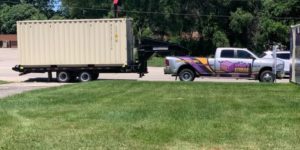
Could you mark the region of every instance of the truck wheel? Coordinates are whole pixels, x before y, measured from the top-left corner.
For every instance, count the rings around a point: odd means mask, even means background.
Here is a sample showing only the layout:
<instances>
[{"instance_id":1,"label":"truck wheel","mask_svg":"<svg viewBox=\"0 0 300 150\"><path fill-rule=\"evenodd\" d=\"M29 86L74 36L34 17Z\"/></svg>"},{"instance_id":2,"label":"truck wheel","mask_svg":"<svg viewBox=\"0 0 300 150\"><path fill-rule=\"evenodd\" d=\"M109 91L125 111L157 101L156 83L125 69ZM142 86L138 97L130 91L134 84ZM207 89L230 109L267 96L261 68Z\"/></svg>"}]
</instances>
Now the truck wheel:
<instances>
[{"instance_id":1,"label":"truck wheel","mask_svg":"<svg viewBox=\"0 0 300 150\"><path fill-rule=\"evenodd\" d=\"M274 83L275 80L275 76L272 71L268 70L264 71L260 74L259 80L260 82L269 83Z\"/></svg>"},{"instance_id":2,"label":"truck wheel","mask_svg":"<svg viewBox=\"0 0 300 150\"><path fill-rule=\"evenodd\" d=\"M190 69L184 69L180 71L179 76L180 80L182 81L189 82L194 81L195 77L195 73Z\"/></svg>"},{"instance_id":3,"label":"truck wheel","mask_svg":"<svg viewBox=\"0 0 300 150\"><path fill-rule=\"evenodd\" d=\"M92 80L97 80L99 76L99 73L93 73L92 76Z\"/></svg>"},{"instance_id":4,"label":"truck wheel","mask_svg":"<svg viewBox=\"0 0 300 150\"><path fill-rule=\"evenodd\" d=\"M92 80L92 74L89 72L81 72L79 76L79 80L82 82L87 82Z\"/></svg>"},{"instance_id":5,"label":"truck wheel","mask_svg":"<svg viewBox=\"0 0 300 150\"><path fill-rule=\"evenodd\" d=\"M65 71L60 71L62 72L57 72L57 81L60 82L69 82L70 80L70 73Z\"/></svg>"}]
</instances>

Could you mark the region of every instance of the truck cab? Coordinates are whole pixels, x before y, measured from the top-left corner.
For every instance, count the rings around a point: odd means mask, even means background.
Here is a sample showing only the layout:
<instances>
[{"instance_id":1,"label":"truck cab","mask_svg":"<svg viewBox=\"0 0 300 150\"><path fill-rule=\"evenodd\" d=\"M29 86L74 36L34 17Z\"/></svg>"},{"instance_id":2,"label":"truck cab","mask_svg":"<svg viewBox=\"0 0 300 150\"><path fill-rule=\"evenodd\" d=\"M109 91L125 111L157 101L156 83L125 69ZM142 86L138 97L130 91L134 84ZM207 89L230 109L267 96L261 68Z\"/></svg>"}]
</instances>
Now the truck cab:
<instances>
[{"instance_id":1,"label":"truck cab","mask_svg":"<svg viewBox=\"0 0 300 150\"><path fill-rule=\"evenodd\" d=\"M255 61L258 57L250 51L246 49L238 48L218 48L216 51L215 58L209 61L213 64L210 66L214 67L215 72L222 75L223 74L230 74L235 75L233 74L242 75L250 75L254 70L253 65Z\"/></svg>"},{"instance_id":2,"label":"truck cab","mask_svg":"<svg viewBox=\"0 0 300 150\"><path fill-rule=\"evenodd\" d=\"M275 78L282 78L284 73L284 62L280 60L269 59L261 58L257 57L254 53L249 50L245 48L225 48L217 48L214 58L196 57L191 57L187 56L183 57L166 57L166 61L165 74L171 74L174 76L179 76L181 81L194 81L195 77L206 76L225 77L244 78L251 78L256 79L262 82L274 82ZM276 62L276 74L274 73L275 67Z\"/></svg>"}]
</instances>

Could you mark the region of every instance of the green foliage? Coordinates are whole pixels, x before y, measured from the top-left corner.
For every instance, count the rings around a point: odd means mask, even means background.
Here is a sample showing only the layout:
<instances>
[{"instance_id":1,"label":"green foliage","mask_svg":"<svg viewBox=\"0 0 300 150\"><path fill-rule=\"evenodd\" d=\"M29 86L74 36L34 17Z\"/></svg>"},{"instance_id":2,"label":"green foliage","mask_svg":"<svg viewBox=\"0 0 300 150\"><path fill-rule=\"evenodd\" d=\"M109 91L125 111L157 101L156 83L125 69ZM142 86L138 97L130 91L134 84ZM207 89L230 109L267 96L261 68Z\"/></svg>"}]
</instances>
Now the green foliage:
<instances>
[{"instance_id":1,"label":"green foliage","mask_svg":"<svg viewBox=\"0 0 300 150\"><path fill-rule=\"evenodd\" d=\"M268 0L264 1L264 11L269 13L264 15L266 15L278 17L285 17L283 16L294 17L299 16L300 12L300 1L298 0Z\"/></svg>"},{"instance_id":2,"label":"green foliage","mask_svg":"<svg viewBox=\"0 0 300 150\"><path fill-rule=\"evenodd\" d=\"M226 47L230 46L229 41L225 33L220 31L216 31L213 35L213 40L212 40L215 47Z\"/></svg>"},{"instance_id":3,"label":"green foliage","mask_svg":"<svg viewBox=\"0 0 300 150\"><path fill-rule=\"evenodd\" d=\"M48 17L51 18L51 16L55 14L54 10L53 9L53 8L57 2L61 1L59 0L2 0L1 2L0 0L0 5L4 5L3 4L11 6L19 4L29 4L37 8L38 9L44 14Z\"/></svg>"},{"instance_id":4,"label":"green foliage","mask_svg":"<svg viewBox=\"0 0 300 150\"><path fill-rule=\"evenodd\" d=\"M191 50L192 50L191 55L194 56L207 56L214 53L215 51L215 47L211 40L205 39L201 39L199 40L182 40L180 41L180 45L181 45Z\"/></svg>"},{"instance_id":5,"label":"green foliage","mask_svg":"<svg viewBox=\"0 0 300 150\"><path fill-rule=\"evenodd\" d=\"M164 57L154 56L150 58L148 62L148 66L153 67L164 67Z\"/></svg>"},{"instance_id":6,"label":"green foliage","mask_svg":"<svg viewBox=\"0 0 300 150\"><path fill-rule=\"evenodd\" d=\"M3 84L9 83L8 82L0 80L0 85Z\"/></svg>"},{"instance_id":7,"label":"green foliage","mask_svg":"<svg viewBox=\"0 0 300 150\"><path fill-rule=\"evenodd\" d=\"M230 22L229 27L230 25L231 30L235 32L235 33L239 33L239 34L243 33L243 31L247 30L249 26L250 26L253 21L254 18L252 14L248 12L243 11L242 9L238 8L236 12L232 13L231 12Z\"/></svg>"},{"instance_id":8,"label":"green foliage","mask_svg":"<svg viewBox=\"0 0 300 150\"><path fill-rule=\"evenodd\" d=\"M144 29L143 29L141 37L150 37L154 35L153 31L148 27Z\"/></svg>"},{"instance_id":9,"label":"green foliage","mask_svg":"<svg viewBox=\"0 0 300 150\"><path fill-rule=\"evenodd\" d=\"M52 6L55 1L56 0L19 0L23 3L25 3L30 4L42 10L50 10Z\"/></svg>"},{"instance_id":10,"label":"green foliage","mask_svg":"<svg viewBox=\"0 0 300 150\"><path fill-rule=\"evenodd\" d=\"M289 27L293 24L299 23L300 9L300 0L243 0L239 1L233 0L200 0L170 0L120 0L122 4L120 15L123 17L129 17L134 19L134 32L137 38L148 37L180 43L192 50L195 55L208 55L213 52L215 48L222 45L244 47L260 52L265 50L265 45L274 42L279 42L285 45L289 46ZM20 2L30 4L44 14L50 19L109 18L114 17L112 0L62 0L62 8L57 13L52 10L57 0L12 0L9 2L0 2L0 4L7 4L0 7L1 16L5 16L6 7L14 7L10 9L19 9L13 6ZM3 33L8 33L15 31L9 27L12 25L4 25L0 28ZM41 18L45 17L37 17L37 13L33 13L34 17L20 17L28 19ZM199 37L186 37L192 33L199 33ZM4 22L0 19L1 27L7 20ZM18 13L18 10L13 10Z\"/></svg>"},{"instance_id":11,"label":"green foliage","mask_svg":"<svg viewBox=\"0 0 300 150\"><path fill-rule=\"evenodd\" d=\"M262 32L262 34L265 38L265 40L268 40L276 42L288 42L289 38L289 36L287 36L289 33L289 27L285 25L281 22L276 21L271 19L266 18L262 20L261 23L264 32Z\"/></svg>"},{"instance_id":12,"label":"green foliage","mask_svg":"<svg viewBox=\"0 0 300 150\"><path fill-rule=\"evenodd\" d=\"M87 18L101 18L107 16L109 12L108 10L112 9L112 0L102 0L101 2L98 0L61 0L62 4L64 8L64 11L66 11L67 17L72 18L82 19Z\"/></svg>"},{"instance_id":13,"label":"green foliage","mask_svg":"<svg viewBox=\"0 0 300 150\"><path fill-rule=\"evenodd\" d=\"M0 10L0 20L1 24L0 25L0 29L1 33L16 33L16 21L29 20L35 20L46 19L48 18L37 9L31 5L29 4L19 4L17 5L10 6L6 5L3 5Z\"/></svg>"}]
</instances>

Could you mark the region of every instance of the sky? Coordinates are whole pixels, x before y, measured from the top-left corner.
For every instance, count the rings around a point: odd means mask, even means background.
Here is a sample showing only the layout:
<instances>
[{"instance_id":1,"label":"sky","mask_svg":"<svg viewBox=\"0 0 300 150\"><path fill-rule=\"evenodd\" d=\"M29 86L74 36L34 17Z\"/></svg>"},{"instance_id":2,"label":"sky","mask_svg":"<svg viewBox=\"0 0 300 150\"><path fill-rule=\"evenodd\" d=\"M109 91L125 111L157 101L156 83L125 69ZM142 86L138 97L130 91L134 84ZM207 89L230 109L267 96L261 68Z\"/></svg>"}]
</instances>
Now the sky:
<instances>
[{"instance_id":1,"label":"sky","mask_svg":"<svg viewBox=\"0 0 300 150\"><path fill-rule=\"evenodd\" d=\"M61 5L61 0L55 0L55 2L53 10L56 11L60 9Z\"/></svg>"}]
</instances>

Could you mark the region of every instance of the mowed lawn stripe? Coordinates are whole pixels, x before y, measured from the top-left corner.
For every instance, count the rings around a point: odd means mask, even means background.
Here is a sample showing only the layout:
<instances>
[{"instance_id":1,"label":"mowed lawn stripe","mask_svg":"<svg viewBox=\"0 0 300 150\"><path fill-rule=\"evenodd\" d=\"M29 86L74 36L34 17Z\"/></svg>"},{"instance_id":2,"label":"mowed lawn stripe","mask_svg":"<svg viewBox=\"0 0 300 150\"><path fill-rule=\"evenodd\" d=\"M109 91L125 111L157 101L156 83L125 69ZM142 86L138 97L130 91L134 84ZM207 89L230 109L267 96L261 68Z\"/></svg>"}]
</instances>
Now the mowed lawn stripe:
<instances>
[{"instance_id":1,"label":"mowed lawn stripe","mask_svg":"<svg viewBox=\"0 0 300 150\"><path fill-rule=\"evenodd\" d=\"M0 80L0 85L3 84L9 83L8 82Z\"/></svg>"},{"instance_id":2,"label":"mowed lawn stripe","mask_svg":"<svg viewBox=\"0 0 300 150\"><path fill-rule=\"evenodd\" d=\"M205 83L155 82L118 81L100 81L53 88L34 91L6 98L0 101L0 148L7 149L77 149L81 148L104 149L275 149L295 149L300 147L300 89L297 85L285 84Z\"/></svg>"}]
</instances>

